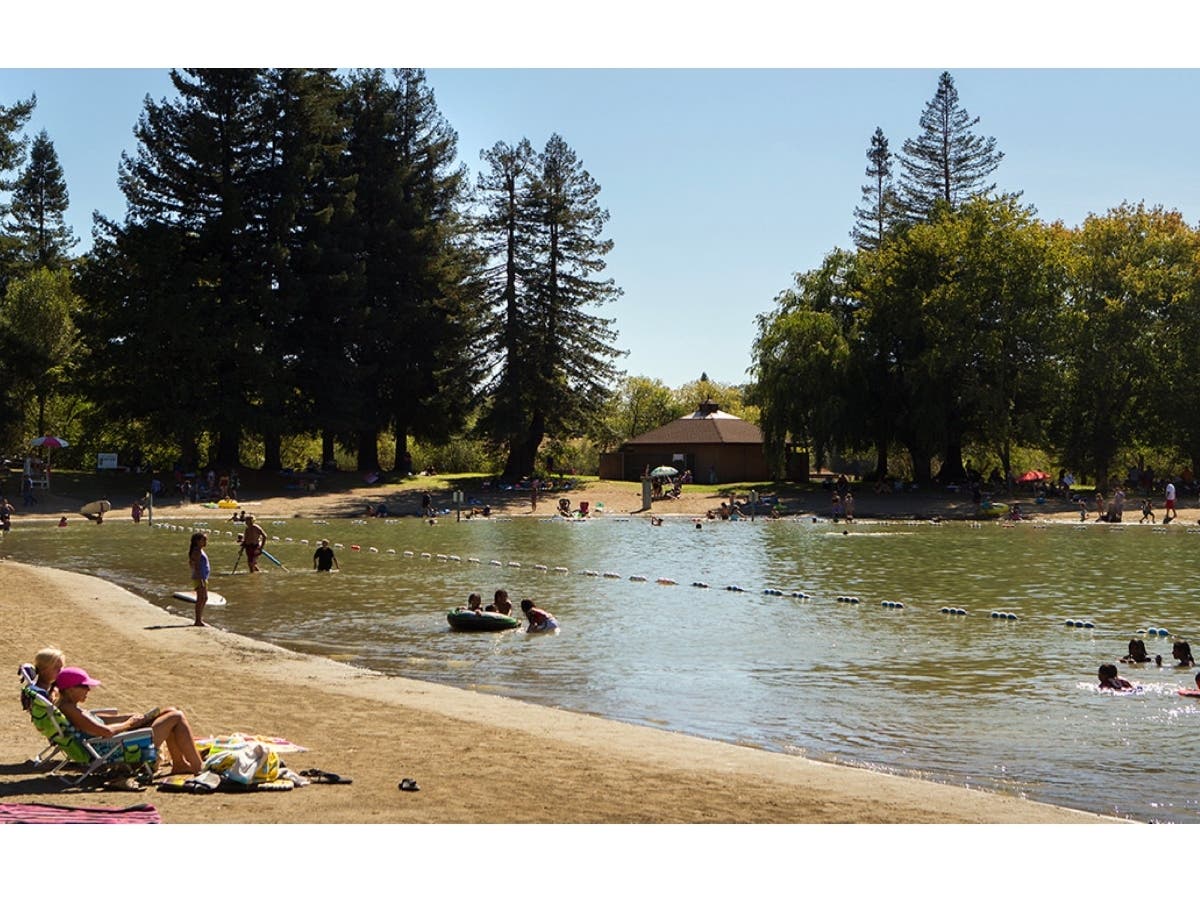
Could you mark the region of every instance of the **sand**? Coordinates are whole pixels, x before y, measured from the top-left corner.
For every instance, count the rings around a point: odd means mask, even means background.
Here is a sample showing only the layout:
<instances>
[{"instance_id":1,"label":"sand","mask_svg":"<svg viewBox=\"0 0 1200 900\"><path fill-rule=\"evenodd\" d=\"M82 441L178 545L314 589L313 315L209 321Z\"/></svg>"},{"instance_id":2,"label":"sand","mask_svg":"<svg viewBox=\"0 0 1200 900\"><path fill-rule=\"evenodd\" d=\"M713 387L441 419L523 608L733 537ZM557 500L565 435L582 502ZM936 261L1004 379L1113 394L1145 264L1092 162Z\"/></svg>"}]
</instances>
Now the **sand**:
<instances>
[{"instance_id":1,"label":"sand","mask_svg":"<svg viewBox=\"0 0 1200 900\"><path fill-rule=\"evenodd\" d=\"M240 892L324 897L390 882L423 896L543 897L569 890L683 893L696 897L762 895L795 878L811 889L843 890L848 877L862 892L970 883L987 867L989 882L1039 892L1061 880L1078 887L1091 876L1060 863L1087 851L1093 840L1070 828L868 830L813 826L938 823L1029 823L1044 826L1124 822L1026 800L660 731L354 668L210 628L199 629L115 585L91 577L0 560L0 654L11 670L50 643L104 682L90 703L133 711L168 703L184 708L198 737L237 731L278 735L310 749L283 757L293 769L321 768L354 780L346 785L314 784L285 793L187 795L64 789L24 762L45 745L16 701L0 705L0 801L114 807L151 802L171 827L130 843L122 829L87 828L88 843L72 847L72 859L100 871L135 867L154 852L186 877L186 896L207 896L234 883ZM267 517L361 517L367 504L383 501L404 514L419 511L419 492L364 487L330 493L250 496L245 508ZM968 518L974 508L960 494L862 495L857 508L864 519ZM647 516L635 485L602 482L568 495L612 514ZM702 516L724 498L717 490L654 503L655 515ZM552 515L556 497L550 494L533 512L528 496L496 493L486 498L498 516ZM16 528L75 512L88 497L50 495L32 517L18 512ZM822 492L790 501L801 515L825 515L828 497ZM6 875L5 883L37 890L41 877L28 867ZM169 503L155 510L159 517L193 520L199 507ZM27 829L0 829L0 849L21 851ZM1065 505L1038 509L1043 520L1078 521L1077 512ZM253 824L299 824L265 843ZM76 835L80 829L43 827L36 834ZM416 779L420 792L399 792L401 778ZM1132 833L1164 841L1161 829L1134 829ZM620 824L621 828L560 827L567 823ZM111 516L128 517L129 507L116 498ZM1019 857L1022 865L996 867L996 859ZM73 527L95 527L73 514Z\"/></svg>"},{"instance_id":2,"label":"sand","mask_svg":"<svg viewBox=\"0 0 1200 900\"><path fill-rule=\"evenodd\" d=\"M170 704L186 710L197 737L238 731L282 736L310 749L285 759L294 769L321 768L353 779L352 785L311 785L290 792L195 796L152 791L146 794L69 791L20 764L43 745L15 698L0 713L0 795L7 801L123 805L142 799L155 803L168 823L909 823L932 822L1053 823L1104 821L1101 817L988 793L884 774L625 724L434 684L383 675L282 649L213 628L198 628L116 586L88 576L2 561L0 655L12 669L49 643L103 682L89 702L129 711ZM401 778L416 779L420 792L399 792Z\"/></svg>"}]
</instances>

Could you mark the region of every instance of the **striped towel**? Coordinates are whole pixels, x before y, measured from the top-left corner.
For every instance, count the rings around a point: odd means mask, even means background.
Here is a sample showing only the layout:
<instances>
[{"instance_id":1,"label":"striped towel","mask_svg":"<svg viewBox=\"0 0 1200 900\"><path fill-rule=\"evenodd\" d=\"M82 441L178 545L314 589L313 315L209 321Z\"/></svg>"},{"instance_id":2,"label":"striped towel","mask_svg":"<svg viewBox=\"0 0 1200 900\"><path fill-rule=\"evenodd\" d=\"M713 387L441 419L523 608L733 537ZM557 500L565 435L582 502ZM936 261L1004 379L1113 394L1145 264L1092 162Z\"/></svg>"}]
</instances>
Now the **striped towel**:
<instances>
[{"instance_id":1,"label":"striped towel","mask_svg":"<svg viewBox=\"0 0 1200 900\"><path fill-rule=\"evenodd\" d=\"M36 803L0 803L0 824L161 824L161 818L156 808L149 804L139 804L124 808L88 807L75 807Z\"/></svg>"}]
</instances>

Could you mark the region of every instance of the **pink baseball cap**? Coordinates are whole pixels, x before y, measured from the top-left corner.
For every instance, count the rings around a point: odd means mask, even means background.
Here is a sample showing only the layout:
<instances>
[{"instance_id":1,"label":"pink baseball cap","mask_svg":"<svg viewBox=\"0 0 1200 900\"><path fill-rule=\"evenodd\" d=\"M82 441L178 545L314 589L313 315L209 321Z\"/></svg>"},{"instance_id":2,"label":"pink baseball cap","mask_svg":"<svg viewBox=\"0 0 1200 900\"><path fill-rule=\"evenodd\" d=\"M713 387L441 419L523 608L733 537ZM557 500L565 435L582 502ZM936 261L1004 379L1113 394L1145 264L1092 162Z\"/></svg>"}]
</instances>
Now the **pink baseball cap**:
<instances>
[{"instance_id":1,"label":"pink baseball cap","mask_svg":"<svg viewBox=\"0 0 1200 900\"><path fill-rule=\"evenodd\" d=\"M79 686L96 686L102 683L98 680L91 678L84 669L76 667L65 667L59 672L55 684L61 690L67 689Z\"/></svg>"}]
</instances>

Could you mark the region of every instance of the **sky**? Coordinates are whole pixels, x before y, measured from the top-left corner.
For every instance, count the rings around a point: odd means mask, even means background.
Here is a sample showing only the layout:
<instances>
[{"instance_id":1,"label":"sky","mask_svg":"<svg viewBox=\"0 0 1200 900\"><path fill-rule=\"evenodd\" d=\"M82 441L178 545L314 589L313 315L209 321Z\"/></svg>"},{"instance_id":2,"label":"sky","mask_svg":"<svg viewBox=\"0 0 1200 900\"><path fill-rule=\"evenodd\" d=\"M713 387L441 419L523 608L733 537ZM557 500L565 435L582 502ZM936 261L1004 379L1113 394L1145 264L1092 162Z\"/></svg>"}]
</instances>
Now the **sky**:
<instances>
[{"instance_id":1,"label":"sky","mask_svg":"<svg viewBox=\"0 0 1200 900\"><path fill-rule=\"evenodd\" d=\"M368 4L212 0L187 6L137 0L114 4L9 4L0 23L7 40L0 58L0 105L38 94L29 134L45 129L59 154L73 203L68 217L86 243L93 211L119 218L125 209L116 181L120 152L134 149L132 131L145 97L171 96L167 70L174 65L423 66L444 116L459 133L459 159L477 171L480 150L527 136L536 147L560 133L601 188L600 202L612 214L606 233L615 242L606 273L625 291L600 312L615 318L628 373L658 378L673 388L699 377L745 383L758 317L796 274L818 265L831 248L847 247L873 129L881 126L895 150L914 134L923 107L948 69L955 78L960 100L1006 156L994 177L1002 190L1020 190L1042 217L1072 225L1124 201L1162 204L1200 221L1200 53L1193 4L1145 0L1117 15L1094 3L1012 0L1001 6L859 0L851 5L741 1L735 7L681 2ZM1061 883L1107 889L1105 867L1078 866L1091 847L1077 830L888 829L885 833L788 827L649 831L534 830L540 878L476 881L491 896L543 897L580 882L687 888L694 897L767 893L780 879L797 879L796 863L820 859L823 864L802 876L806 887L842 889L850 871L857 890L977 883L979 871L1022 892ZM404 868L404 879L427 879L444 857L437 857L447 832L402 832L410 856L442 859L436 865ZM290 859L321 853L330 830L293 830L289 835ZM512 831L454 831L451 837L502 843L516 852ZM584 853L576 845L618 849L620 857ZM872 866L862 868L861 840L872 841Z\"/></svg>"},{"instance_id":2,"label":"sky","mask_svg":"<svg viewBox=\"0 0 1200 900\"><path fill-rule=\"evenodd\" d=\"M527 138L539 149L553 132L562 135L600 187L599 203L611 214L605 233L615 243L605 273L624 291L620 299L595 311L616 321L621 369L677 387L704 374L724 384L748 382L757 316L771 311L776 296L835 247L847 247L867 163L865 156L874 128L881 127L895 152L911 136L944 68L954 76L962 107L979 120L976 133L994 137L1006 157L993 175L1000 189L1018 191L1042 216L1072 225L1127 200L1179 209L1190 223L1200 220L1200 179L1195 177L1195 148L1200 145L1200 72L1193 69L1122 69L916 65L853 68L817 57L818 66L767 68L694 66L686 54L679 67L642 66L635 51L629 67L471 67L446 54L451 63L426 67L441 112L459 134L458 158L477 174L483 148ZM132 132L147 95L157 101L174 96L165 67L115 68L102 57L82 67L0 68L0 105L37 95L37 107L25 133L48 132L63 166L71 200L68 222L87 247L93 211L120 218L125 205L116 183L120 154L136 148ZM368 48L338 52L338 65L399 64L406 60ZM166 65L198 62L186 51Z\"/></svg>"}]
</instances>

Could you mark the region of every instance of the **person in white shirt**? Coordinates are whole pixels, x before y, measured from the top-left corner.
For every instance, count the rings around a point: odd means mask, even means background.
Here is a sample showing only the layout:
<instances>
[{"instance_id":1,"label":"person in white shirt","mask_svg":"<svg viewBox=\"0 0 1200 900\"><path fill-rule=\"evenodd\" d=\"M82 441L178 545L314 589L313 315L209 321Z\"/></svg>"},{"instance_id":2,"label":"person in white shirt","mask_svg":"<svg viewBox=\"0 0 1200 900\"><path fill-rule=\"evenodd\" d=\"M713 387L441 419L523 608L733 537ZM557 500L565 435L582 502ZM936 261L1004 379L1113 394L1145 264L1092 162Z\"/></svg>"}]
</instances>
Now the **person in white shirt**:
<instances>
[{"instance_id":1,"label":"person in white shirt","mask_svg":"<svg viewBox=\"0 0 1200 900\"><path fill-rule=\"evenodd\" d=\"M1163 523L1166 524L1176 517L1176 489L1173 482L1167 482L1165 489L1165 510Z\"/></svg>"}]
</instances>

